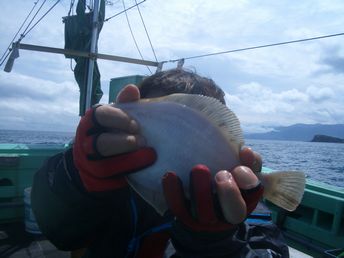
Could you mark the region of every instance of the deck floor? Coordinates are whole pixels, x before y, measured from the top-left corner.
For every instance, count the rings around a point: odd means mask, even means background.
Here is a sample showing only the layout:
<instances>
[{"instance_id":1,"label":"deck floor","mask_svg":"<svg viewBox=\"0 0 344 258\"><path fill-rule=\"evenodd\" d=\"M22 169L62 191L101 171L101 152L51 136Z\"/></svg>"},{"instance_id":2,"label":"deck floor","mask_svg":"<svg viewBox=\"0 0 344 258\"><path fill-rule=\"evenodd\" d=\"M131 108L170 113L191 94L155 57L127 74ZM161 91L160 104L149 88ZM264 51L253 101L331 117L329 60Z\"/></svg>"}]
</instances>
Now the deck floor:
<instances>
[{"instance_id":1,"label":"deck floor","mask_svg":"<svg viewBox=\"0 0 344 258\"><path fill-rule=\"evenodd\" d=\"M43 236L30 234L25 231L23 223L17 223L0 224L0 257L3 258L70 258L72 253L59 250L52 244L46 239ZM290 247L289 249L291 258L310 258L310 256Z\"/></svg>"},{"instance_id":2,"label":"deck floor","mask_svg":"<svg viewBox=\"0 0 344 258\"><path fill-rule=\"evenodd\" d=\"M43 237L39 235L30 234L25 231L23 223L10 223L6 224L0 224L0 257L3 258L70 258L70 252L66 252L62 251L56 249L56 247Z\"/></svg>"}]
</instances>

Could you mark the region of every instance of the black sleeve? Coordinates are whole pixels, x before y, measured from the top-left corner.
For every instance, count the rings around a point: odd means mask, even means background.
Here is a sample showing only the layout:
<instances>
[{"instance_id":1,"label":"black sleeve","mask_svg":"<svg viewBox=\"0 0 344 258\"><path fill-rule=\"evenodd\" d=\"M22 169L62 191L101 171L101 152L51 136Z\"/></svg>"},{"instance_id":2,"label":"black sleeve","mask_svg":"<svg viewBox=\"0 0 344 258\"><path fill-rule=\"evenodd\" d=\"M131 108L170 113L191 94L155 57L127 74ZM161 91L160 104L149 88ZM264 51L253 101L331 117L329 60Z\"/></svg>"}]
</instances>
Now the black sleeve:
<instances>
[{"instance_id":1,"label":"black sleeve","mask_svg":"<svg viewBox=\"0 0 344 258\"><path fill-rule=\"evenodd\" d=\"M116 190L110 193L105 193L101 196L90 194L83 190L77 171L73 164L72 150L70 149L65 152L57 154L46 161L44 165L35 173L31 195L32 208L41 231L56 247L62 250L73 250L87 246L94 239L99 239L106 231L110 220L118 226L117 234L126 238L126 234L131 231L130 219L125 219L126 212L129 194L127 189Z\"/></svg>"},{"instance_id":2,"label":"black sleeve","mask_svg":"<svg viewBox=\"0 0 344 258\"><path fill-rule=\"evenodd\" d=\"M253 225L249 225L245 223L241 223L236 228L220 234L202 233L195 234L187 230L181 225L175 225L172 229L172 242L177 253L177 257L186 258L197 257L222 258L261 257L289 258L289 254L288 247L279 229L274 224L270 223Z\"/></svg>"}]
</instances>

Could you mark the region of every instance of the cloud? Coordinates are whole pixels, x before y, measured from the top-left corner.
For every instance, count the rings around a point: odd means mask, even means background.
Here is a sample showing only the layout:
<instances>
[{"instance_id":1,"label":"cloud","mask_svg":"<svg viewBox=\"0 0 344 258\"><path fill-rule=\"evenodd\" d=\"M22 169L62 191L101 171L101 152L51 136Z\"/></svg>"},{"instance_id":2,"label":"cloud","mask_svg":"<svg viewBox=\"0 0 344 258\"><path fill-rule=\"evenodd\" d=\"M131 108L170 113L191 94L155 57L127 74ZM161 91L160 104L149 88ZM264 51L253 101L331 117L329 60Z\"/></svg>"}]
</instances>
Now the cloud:
<instances>
[{"instance_id":1,"label":"cloud","mask_svg":"<svg viewBox=\"0 0 344 258\"><path fill-rule=\"evenodd\" d=\"M32 99L36 101L45 102L50 102L57 98L73 99L77 95L77 91L75 85L69 82L65 82L59 83L48 80L45 80L33 77L20 74L13 72L13 74L4 73L2 77L2 86L0 89L0 99L11 98L28 98Z\"/></svg>"},{"instance_id":2,"label":"cloud","mask_svg":"<svg viewBox=\"0 0 344 258\"><path fill-rule=\"evenodd\" d=\"M344 112L344 87L343 36L321 40L234 53L197 59L186 60L185 67L194 69L201 74L211 78L229 92L226 96L228 104L239 117L246 130L266 131L276 125L289 125L295 123L336 123L343 122ZM267 44L335 33L342 31L344 5L343 1L334 0L329 3L319 0L313 1L305 0L292 5L287 1L264 1L259 4L249 0L233 1L221 0L216 2L199 0L184 1L180 0L168 1L147 1L139 6L159 61ZM11 74L0 73L0 125L15 128L19 127L56 128L75 128L78 120L78 110L79 92L68 60L61 55L47 54L22 50ZM140 57L133 42L124 14L105 23L100 36L98 49L100 53L136 58ZM62 48L64 44L62 17L67 14L69 6L68 1L61 1L31 32L22 43L35 44ZM4 50L33 5L31 1L4 1L1 5L3 14L0 18L0 33L1 37L0 50ZM108 101L107 89L111 78L139 74L147 75L151 74L145 66L106 61L99 61L102 84L104 91L103 103ZM148 60L155 60L136 7L127 13L134 33L144 58ZM123 10L122 4L115 2L114 6L108 6L106 18ZM175 67L176 63L166 63L164 69ZM47 1L47 7L54 3ZM16 19L10 19L15 13Z\"/></svg>"},{"instance_id":3,"label":"cloud","mask_svg":"<svg viewBox=\"0 0 344 258\"><path fill-rule=\"evenodd\" d=\"M328 65L332 68L334 72L340 73L344 73L344 57L334 57L330 58L331 57L324 59L324 63Z\"/></svg>"},{"instance_id":4,"label":"cloud","mask_svg":"<svg viewBox=\"0 0 344 258\"><path fill-rule=\"evenodd\" d=\"M340 123L344 120L339 117L344 115L344 111L341 104L335 99L335 95L330 88L323 88L311 86L304 91L295 88L290 90L280 91L273 91L269 88L256 82L240 85L235 93L226 94L226 100L228 105L237 115L241 121L243 128L251 132L255 130L260 132L264 132L277 125L288 125L298 123Z\"/></svg>"},{"instance_id":5,"label":"cloud","mask_svg":"<svg viewBox=\"0 0 344 258\"><path fill-rule=\"evenodd\" d=\"M332 73L330 72L335 73L344 74L344 58L342 54L340 52L341 49L338 45L333 47L326 49L328 50L324 53L325 57L323 57L320 61L320 63L326 66L326 68L322 70L326 71L324 72Z\"/></svg>"},{"instance_id":6,"label":"cloud","mask_svg":"<svg viewBox=\"0 0 344 258\"><path fill-rule=\"evenodd\" d=\"M335 94L332 89L331 89L327 87L322 88L311 86L309 87L308 87L306 92L310 99L316 103L322 102L332 99L335 95Z\"/></svg>"},{"instance_id":7,"label":"cloud","mask_svg":"<svg viewBox=\"0 0 344 258\"><path fill-rule=\"evenodd\" d=\"M0 116L1 126L2 129L26 129L47 130L74 131L78 120L78 90L76 85L67 81L59 83L23 75L14 72L11 74L2 74L2 81L0 89L0 108L2 111Z\"/></svg>"},{"instance_id":8,"label":"cloud","mask_svg":"<svg viewBox=\"0 0 344 258\"><path fill-rule=\"evenodd\" d=\"M286 101L295 103L296 102L303 103L307 102L309 98L308 98L307 94L303 93L296 89L292 89L290 90L289 90L281 92L277 98L282 101Z\"/></svg>"},{"instance_id":9,"label":"cloud","mask_svg":"<svg viewBox=\"0 0 344 258\"><path fill-rule=\"evenodd\" d=\"M272 90L257 83L250 83L239 86L236 95L240 97L242 108L244 110L252 112L256 114L260 114L267 115L282 112L290 112L294 110L294 105L290 104L295 98L291 99L290 92L297 93L298 97L303 95L296 90L295 90L277 93L274 93ZM246 105L246 108L244 109L243 105Z\"/></svg>"}]
</instances>

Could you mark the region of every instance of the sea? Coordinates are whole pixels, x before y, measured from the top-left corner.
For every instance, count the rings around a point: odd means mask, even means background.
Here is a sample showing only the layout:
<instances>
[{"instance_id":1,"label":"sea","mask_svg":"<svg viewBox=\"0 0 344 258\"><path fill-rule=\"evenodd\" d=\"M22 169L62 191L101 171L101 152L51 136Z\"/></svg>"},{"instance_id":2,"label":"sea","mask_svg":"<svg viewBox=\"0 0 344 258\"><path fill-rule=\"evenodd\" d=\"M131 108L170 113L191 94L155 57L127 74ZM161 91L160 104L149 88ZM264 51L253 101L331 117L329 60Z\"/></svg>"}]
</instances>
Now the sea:
<instances>
[{"instance_id":1,"label":"sea","mask_svg":"<svg viewBox=\"0 0 344 258\"><path fill-rule=\"evenodd\" d=\"M291 141L263 140L246 139L245 145L257 152L263 157L263 166L276 170L299 170L304 171L309 179L324 183L344 189L344 144L338 143L321 143L313 142ZM4 130L0 130L0 143L40 144L65 144L71 142L74 136L74 132L56 132L34 131Z\"/></svg>"}]
</instances>

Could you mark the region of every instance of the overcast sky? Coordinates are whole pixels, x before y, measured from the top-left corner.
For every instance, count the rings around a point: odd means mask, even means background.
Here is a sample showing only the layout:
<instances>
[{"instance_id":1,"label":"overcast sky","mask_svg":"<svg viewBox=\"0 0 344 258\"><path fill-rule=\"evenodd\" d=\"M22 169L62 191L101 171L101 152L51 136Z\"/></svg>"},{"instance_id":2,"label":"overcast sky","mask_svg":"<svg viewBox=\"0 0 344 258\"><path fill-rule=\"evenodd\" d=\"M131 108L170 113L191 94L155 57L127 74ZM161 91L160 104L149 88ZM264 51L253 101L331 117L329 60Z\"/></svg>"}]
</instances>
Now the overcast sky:
<instances>
[{"instance_id":1,"label":"overcast sky","mask_svg":"<svg viewBox=\"0 0 344 258\"><path fill-rule=\"evenodd\" d=\"M186 60L184 66L212 79L225 90L228 105L238 116L245 132L263 132L275 126L285 126L297 123L311 124L316 123L331 124L344 123L344 35L325 39L294 44L271 47L208 57ZM344 1L340 0L267 1L189 0L148 0L139 7L156 54L159 61L256 46L344 32ZM21 50L11 73L0 72L0 129L16 129L74 131L79 120L78 113L79 90L70 67L70 61L59 55ZM131 36L125 16L123 13L105 23L99 39L99 52L113 55L140 58ZM23 39L22 43L64 48L64 26L61 18L67 15L70 1L63 0ZM0 17L0 54L4 52L27 15L37 0L13 0L0 2L2 13ZM100 102L107 103L110 78L139 74L144 75L151 74L145 66L106 61L99 61L102 88L105 94ZM129 20L140 49L146 61L155 59L146 36L137 7L127 12ZM122 0L112 0L113 5L107 7L106 18L123 10ZM38 18L56 1L48 0ZM135 4L135 0L124 0L127 7ZM164 69L176 67L176 63L164 64ZM150 68L155 73L155 67Z\"/></svg>"}]
</instances>

